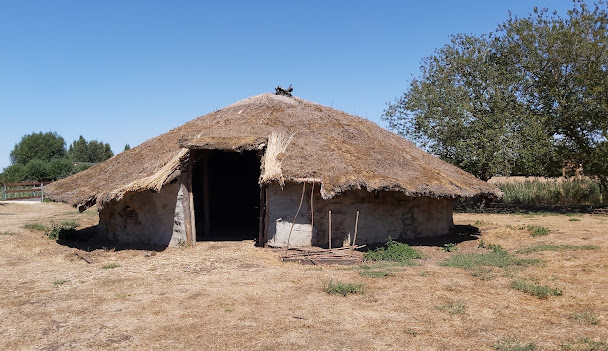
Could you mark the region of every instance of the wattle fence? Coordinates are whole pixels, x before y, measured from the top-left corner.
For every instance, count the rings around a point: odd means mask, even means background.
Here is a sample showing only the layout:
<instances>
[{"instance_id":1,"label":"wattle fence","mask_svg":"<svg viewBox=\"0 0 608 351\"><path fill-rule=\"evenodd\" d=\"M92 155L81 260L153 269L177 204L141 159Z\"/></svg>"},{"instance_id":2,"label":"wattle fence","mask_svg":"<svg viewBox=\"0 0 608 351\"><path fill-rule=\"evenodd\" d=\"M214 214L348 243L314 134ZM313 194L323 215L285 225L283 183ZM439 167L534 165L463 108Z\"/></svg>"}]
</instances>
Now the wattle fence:
<instances>
[{"instance_id":1,"label":"wattle fence","mask_svg":"<svg viewBox=\"0 0 608 351\"><path fill-rule=\"evenodd\" d=\"M9 183L4 184L2 189L3 191L3 195L1 199L6 201L13 200L28 200L39 199L40 201L44 201L44 187L52 182L50 181L46 181L44 182L31 182Z\"/></svg>"}]
</instances>

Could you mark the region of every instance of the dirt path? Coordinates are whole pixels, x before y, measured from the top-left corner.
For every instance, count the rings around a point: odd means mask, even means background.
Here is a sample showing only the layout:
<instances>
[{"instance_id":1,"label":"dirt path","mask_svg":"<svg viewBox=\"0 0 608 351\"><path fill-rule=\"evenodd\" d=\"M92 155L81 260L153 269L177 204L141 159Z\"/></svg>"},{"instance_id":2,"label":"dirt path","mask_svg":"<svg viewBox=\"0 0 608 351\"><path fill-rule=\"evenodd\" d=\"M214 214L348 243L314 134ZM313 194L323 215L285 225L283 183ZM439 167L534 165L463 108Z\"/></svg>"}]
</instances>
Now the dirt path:
<instances>
[{"instance_id":1,"label":"dirt path","mask_svg":"<svg viewBox=\"0 0 608 351\"><path fill-rule=\"evenodd\" d=\"M462 241L452 253L433 246L419 247L426 257L413 267L379 265L375 267L391 271L385 278L367 278L360 275L358 267L317 267L281 263L273 251L254 247L252 242L203 242L192 248L169 249L161 251L99 249L89 252L46 239L41 231L22 229L27 222L48 225L51 221L76 220L84 227L96 225L95 212L80 214L69 206L51 203L26 204L0 203L0 348L8 350L138 349L145 350L187 349L242 350L447 350L493 349L494 344L513 338L524 344L532 342L545 349L558 349L563 345L580 346L591 340L606 342L608 337L608 216L586 215L577 217L470 214L456 214L455 222L481 227L481 239ZM440 266L445 258L459 253L490 252L478 247L483 239L484 246L495 243L518 256L542 259L543 265L509 269L492 268L482 272ZM509 287L513 279L527 279L563 290L563 295L542 300ZM365 284L366 293L344 297L325 293L322 288L330 280ZM595 245L593 250L544 251L523 255L514 252L519 249L540 243L572 246ZM541 237L530 237L527 225L546 226L552 233ZM583 313L598 317L598 324L573 319ZM445 306L462 306L455 313ZM89 265L74 253L91 260Z\"/></svg>"}]
</instances>

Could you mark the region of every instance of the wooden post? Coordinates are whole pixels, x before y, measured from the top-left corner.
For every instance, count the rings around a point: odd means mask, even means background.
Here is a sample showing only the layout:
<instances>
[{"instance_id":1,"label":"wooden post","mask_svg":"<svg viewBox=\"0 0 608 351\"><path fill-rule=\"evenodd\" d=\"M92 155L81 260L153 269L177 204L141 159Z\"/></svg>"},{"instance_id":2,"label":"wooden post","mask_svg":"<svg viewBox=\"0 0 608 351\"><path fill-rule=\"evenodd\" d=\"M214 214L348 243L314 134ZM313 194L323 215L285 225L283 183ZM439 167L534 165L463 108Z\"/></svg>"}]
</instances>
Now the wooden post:
<instances>
[{"instance_id":1,"label":"wooden post","mask_svg":"<svg viewBox=\"0 0 608 351\"><path fill-rule=\"evenodd\" d=\"M187 178L188 182L187 183L188 197L190 217L190 223L191 233L190 244L195 247L196 244L196 219L194 205L193 182L194 181L193 176L194 172L193 171L193 165L194 161L192 158L192 151L190 151L189 159L188 164L188 174Z\"/></svg>"},{"instance_id":2,"label":"wooden post","mask_svg":"<svg viewBox=\"0 0 608 351\"><path fill-rule=\"evenodd\" d=\"M259 211L260 209L259 218L259 227L258 244L257 246L261 247L265 246L267 240L265 231L266 227L265 223L266 221L266 186L262 184L260 186L260 198Z\"/></svg>"},{"instance_id":3,"label":"wooden post","mask_svg":"<svg viewBox=\"0 0 608 351\"><path fill-rule=\"evenodd\" d=\"M188 160L186 166L181 171L181 182L180 189L182 194L181 201L182 208L184 212L184 223L186 235L186 242L192 246L195 240L193 240L193 226L192 224L193 220L191 204L190 197L191 199L191 185L192 181L191 168L191 154L189 154Z\"/></svg>"},{"instance_id":4,"label":"wooden post","mask_svg":"<svg viewBox=\"0 0 608 351\"><path fill-rule=\"evenodd\" d=\"M356 219L355 223L354 236L351 248L352 251L356 245L357 232L358 228L359 212L360 211L356 211Z\"/></svg>"},{"instance_id":5,"label":"wooden post","mask_svg":"<svg viewBox=\"0 0 608 351\"><path fill-rule=\"evenodd\" d=\"M209 166L208 158L209 156L206 151L202 160L203 164L203 206L204 238L209 239L211 235L211 218L210 214L209 183L209 173L208 164Z\"/></svg>"},{"instance_id":6,"label":"wooden post","mask_svg":"<svg viewBox=\"0 0 608 351\"><path fill-rule=\"evenodd\" d=\"M329 248L331 251L332 243L331 245L332 235L332 231L331 214L331 210L329 210L329 232L328 236L329 240L328 239L329 244Z\"/></svg>"},{"instance_id":7,"label":"wooden post","mask_svg":"<svg viewBox=\"0 0 608 351\"><path fill-rule=\"evenodd\" d=\"M311 238L313 237L314 233L314 206L313 202L314 196L314 186L315 184L313 180L311 190L310 204L311 218Z\"/></svg>"}]
</instances>

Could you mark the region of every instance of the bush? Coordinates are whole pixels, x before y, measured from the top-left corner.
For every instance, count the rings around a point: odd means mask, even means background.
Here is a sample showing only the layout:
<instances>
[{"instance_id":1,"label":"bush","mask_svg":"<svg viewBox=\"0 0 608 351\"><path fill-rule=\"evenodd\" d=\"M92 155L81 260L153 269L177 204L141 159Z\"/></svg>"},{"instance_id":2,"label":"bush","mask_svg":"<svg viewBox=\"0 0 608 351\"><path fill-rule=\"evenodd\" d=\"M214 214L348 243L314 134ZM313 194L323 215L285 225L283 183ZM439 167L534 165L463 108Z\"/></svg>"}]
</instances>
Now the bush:
<instances>
[{"instance_id":1,"label":"bush","mask_svg":"<svg viewBox=\"0 0 608 351\"><path fill-rule=\"evenodd\" d=\"M371 251L367 252L364 257L365 260L374 261L390 261L408 264L413 264L413 259L418 259L422 258L422 254L417 250L406 244L395 241L389 237L388 242L383 246Z\"/></svg>"},{"instance_id":2,"label":"bush","mask_svg":"<svg viewBox=\"0 0 608 351\"><path fill-rule=\"evenodd\" d=\"M59 224L53 223L50 229L47 234L47 237L52 240L71 240L75 237L76 229L79 225L79 223L71 221L66 221Z\"/></svg>"}]
</instances>

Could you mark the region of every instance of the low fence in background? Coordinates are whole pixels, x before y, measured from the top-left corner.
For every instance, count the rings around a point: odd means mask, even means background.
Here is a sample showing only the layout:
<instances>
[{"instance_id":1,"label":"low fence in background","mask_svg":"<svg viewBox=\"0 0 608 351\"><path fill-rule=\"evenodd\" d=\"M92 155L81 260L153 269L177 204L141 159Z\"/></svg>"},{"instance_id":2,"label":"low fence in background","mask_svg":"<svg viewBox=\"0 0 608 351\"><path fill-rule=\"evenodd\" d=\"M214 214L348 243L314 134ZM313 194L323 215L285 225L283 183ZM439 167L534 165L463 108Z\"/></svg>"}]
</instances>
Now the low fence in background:
<instances>
[{"instance_id":1,"label":"low fence in background","mask_svg":"<svg viewBox=\"0 0 608 351\"><path fill-rule=\"evenodd\" d=\"M39 199L40 201L44 201L44 187L52 182L50 180L45 182L31 182L11 183L7 183L3 185L3 194L2 199L6 201L13 200L28 200Z\"/></svg>"}]
</instances>

